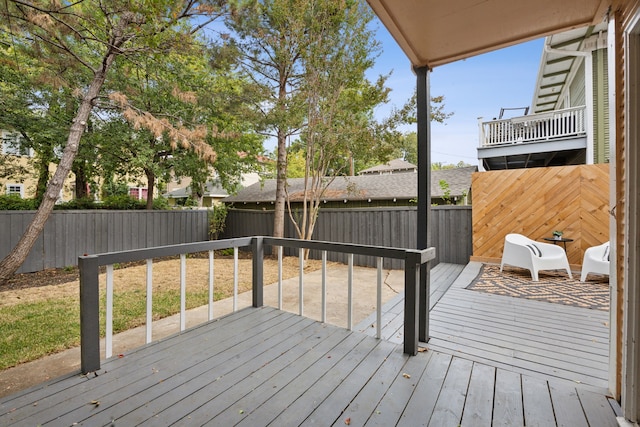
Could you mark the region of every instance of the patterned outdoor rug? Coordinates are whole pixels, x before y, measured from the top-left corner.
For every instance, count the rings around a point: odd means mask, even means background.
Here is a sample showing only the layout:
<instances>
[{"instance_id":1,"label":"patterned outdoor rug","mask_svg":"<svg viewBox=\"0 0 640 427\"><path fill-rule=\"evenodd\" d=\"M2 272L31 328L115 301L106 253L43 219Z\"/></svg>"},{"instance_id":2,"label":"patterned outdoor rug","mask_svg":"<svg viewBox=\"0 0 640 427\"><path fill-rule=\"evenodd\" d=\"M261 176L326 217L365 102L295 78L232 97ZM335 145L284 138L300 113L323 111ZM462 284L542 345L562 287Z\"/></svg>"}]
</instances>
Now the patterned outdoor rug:
<instances>
[{"instance_id":1,"label":"patterned outdoor rug","mask_svg":"<svg viewBox=\"0 0 640 427\"><path fill-rule=\"evenodd\" d=\"M609 311L609 293L608 276L590 275L584 283L579 282L579 272L573 272L574 279L569 279L565 272L539 272L539 282L532 282L529 270L506 266L501 274L499 265L489 265L485 264L478 275L466 289L495 294L594 309Z\"/></svg>"}]
</instances>

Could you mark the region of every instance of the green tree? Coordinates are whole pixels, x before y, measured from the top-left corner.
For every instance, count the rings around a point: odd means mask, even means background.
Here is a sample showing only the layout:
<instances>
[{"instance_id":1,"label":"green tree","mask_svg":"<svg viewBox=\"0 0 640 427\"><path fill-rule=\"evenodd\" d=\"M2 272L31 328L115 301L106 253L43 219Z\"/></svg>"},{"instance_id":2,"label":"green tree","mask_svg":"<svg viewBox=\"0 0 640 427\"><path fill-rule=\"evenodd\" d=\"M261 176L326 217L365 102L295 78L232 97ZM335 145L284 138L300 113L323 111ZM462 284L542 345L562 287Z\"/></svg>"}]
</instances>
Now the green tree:
<instances>
[{"instance_id":1,"label":"green tree","mask_svg":"<svg viewBox=\"0 0 640 427\"><path fill-rule=\"evenodd\" d=\"M0 5L0 32L10 35L10 45L18 52L17 57L26 57L37 65L38 75L34 79L45 81L57 87L64 87L76 97L78 104L68 129L61 158L53 176L49 181L41 203L29 227L12 251L0 263L0 283L4 283L24 261L43 228L76 157L92 111L102 96L105 83L118 77L111 72L117 57L140 60L150 55L182 49L192 42L194 32L225 12L223 1L159 0L151 2L135 2L120 0L105 2L94 0L70 3L39 0L28 2L8 0ZM167 129L167 135L176 143L184 143L204 157L215 155L212 148L203 141L207 129L191 129L184 127ZM138 120L139 125L153 129L163 122L149 114L145 116L142 109L137 111L122 94L111 93L111 102L133 117L144 117L148 120ZM17 70L20 64L13 64Z\"/></svg>"},{"instance_id":2,"label":"green tree","mask_svg":"<svg viewBox=\"0 0 640 427\"><path fill-rule=\"evenodd\" d=\"M305 35L310 18L309 2L297 0L250 0L246 7L229 16L227 23L233 32L226 47L233 50L233 55L239 55L243 71L260 86L261 97L256 109L259 113L256 119L264 135L276 139L276 177L277 181L274 222L274 237L284 236L287 164L287 142L290 137L297 135L304 124L306 112L302 88L303 63L302 55L307 47Z\"/></svg>"},{"instance_id":3,"label":"green tree","mask_svg":"<svg viewBox=\"0 0 640 427\"><path fill-rule=\"evenodd\" d=\"M293 214L289 197L287 200L289 215L295 226L299 239L311 239L323 195L335 177L348 173L352 158L380 152L374 116L374 108L387 100L389 90L385 86L386 76L382 76L375 82L368 81L364 73L373 66L379 47L369 26L374 16L365 3L358 1L309 1L307 28L305 35L306 48L303 54L304 71L303 90L306 108L306 125L303 129L300 140L305 150L306 162L301 212Z\"/></svg>"},{"instance_id":4,"label":"green tree","mask_svg":"<svg viewBox=\"0 0 640 427\"><path fill-rule=\"evenodd\" d=\"M463 161L460 161L456 164L451 164L439 162L435 162L431 164L431 170L445 170L458 168L474 166Z\"/></svg>"},{"instance_id":5,"label":"green tree","mask_svg":"<svg viewBox=\"0 0 640 427\"><path fill-rule=\"evenodd\" d=\"M125 138L119 138L120 145L109 144L103 155L115 159L107 163L120 174L144 175L149 188L147 208L152 209L152 190L158 181L166 181L171 173L192 178L191 188L194 198L201 200L206 182L214 167L219 179L228 190L233 190L239 179L241 172L250 167L262 150L261 139L251 131L250 124L246 119L244 103L240 101L248 91L244 88L250 84L237 77L229 67L213 66L216 58L207 56L215 51L206 50L204 43L195 42L178 52L147 57L141 62L123 61L114 68L121 77L117 82L117 91L127 95L127 103L142 106L145 114L132 110L122 115L129 121L129 129L124 132ZM212 148L213 155L197 155L185 141L176 142L169 134L173 130L184 126L188 122L191 129L206 129L206 134L202 138L203 142ZM149 113L159 120L150 126L142 127Z\"/></svg>"}]
</instances>

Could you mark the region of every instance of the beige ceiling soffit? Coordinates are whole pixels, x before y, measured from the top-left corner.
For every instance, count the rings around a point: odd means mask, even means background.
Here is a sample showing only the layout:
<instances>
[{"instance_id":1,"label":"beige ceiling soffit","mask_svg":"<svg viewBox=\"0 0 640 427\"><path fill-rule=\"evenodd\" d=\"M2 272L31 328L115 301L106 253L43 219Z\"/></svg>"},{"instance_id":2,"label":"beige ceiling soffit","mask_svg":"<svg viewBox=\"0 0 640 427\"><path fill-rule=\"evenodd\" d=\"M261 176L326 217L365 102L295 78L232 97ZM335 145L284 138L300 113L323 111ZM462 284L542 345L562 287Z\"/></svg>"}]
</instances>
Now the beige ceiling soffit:
<instances>
[{"instance_id":1,"label":"beige ceiling soffit","mask_svg":"<svg viewBox=\"0 0 640 427\"><path fill-rule=\"evenodd\" d=\"M459 39L471 30L455 25L448 28L437 30L430 24L429 6L435 4L437 0L414 0L410 2L399 2L399 0L366 0L370 6L394 38L414 67L434 67L546 36L552 34L599 23L606 19L610 6L622 4L629 0L585 0L583 12L571 17L571 21L565 21L551 17L547 20L532 22L526 21L528 28L514 27L514 31L503 34L477 32L468 34L466 42L448 46L442 44L430 47L424 41ZM464 9L465 5L478 4L477 0L459 0L458 6L448 6L451 13ZM524 9L536 7L536 1L523 2ZM421 30L416 24L419 15L423 17ZM406 7L410 7L413 15L406 15ZM494 22L485 22L488 26L498 24ZM399 13L403 8L405 13ZM500 6L497 1L495 7Z\"/></svg>"},{"instance_id":2,"label":"beige ceiling soffit","mask_svg":"<svg viewBox=\"0 0 640 427\"><path fill-rule=\"evenodd\" d=\"M539 30L529 34L523 34L510 38L506 38L499 42L493 42L489 45L481 46L467 50L468 51L438 58L431 58L428 64L434 67L448 63L497 50L544 37L554 34L583 27L591 22L577 21L561 27L540 28Z\"/></svg>"},{"instance_id":3,"label":"beige ceiling soffit","mask_svg":"<svg viewBox=\"0 0 640 427\"><path fill-rule=\"evenodd\" d=\"M609 14L611 10L617 8L619 4L623 4L629 2L626 0L601 0L601 1L597 9L592 22L593 26L603 22L608 22L609 18Z\"/></svg>"},{"instance_id":4,"label":"beige ceiling soffit","mask_svg":"<svg viewBox=\"0 0 640 427\"><path fill-rule=\"evenodd\" d=\"M367 2L374 12L379 18L383 26L385 26L396 42L401 48L412 64L413 65L423 62L416 56L416 51L407 41L406 35L397 24L394 18L389 13L385 6L378 0L367 0ZM402 36L399 38L396 36L398 35Z\"/></svg>"}]
</instances>

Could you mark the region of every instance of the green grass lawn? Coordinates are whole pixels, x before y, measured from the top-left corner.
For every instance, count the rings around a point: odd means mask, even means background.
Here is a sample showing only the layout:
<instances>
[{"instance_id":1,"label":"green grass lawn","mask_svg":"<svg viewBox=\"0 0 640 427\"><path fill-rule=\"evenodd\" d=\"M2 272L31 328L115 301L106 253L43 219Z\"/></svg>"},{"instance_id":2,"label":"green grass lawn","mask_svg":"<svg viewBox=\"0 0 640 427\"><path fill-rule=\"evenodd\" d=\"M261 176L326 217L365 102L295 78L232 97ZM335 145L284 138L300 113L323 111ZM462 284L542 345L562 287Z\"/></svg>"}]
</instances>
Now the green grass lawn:
<instances>
[{"instance_id":1,"label":"green grass lawn","mask_svg":"<svg viewBox=\"0 0 640 427\"><path fill-rule=\"evenodd\" d=\"M13 305L0 308L0 370L80 345L80 317L79 302L77 298L61 298ZM135 290L127 292L114 293L114 315L113 328L115 334L144 324L146 317L146 301L144 291ZM179 312L180 306L180 290L168 290L155 293L153 303L154 319L160 319ZM204 305L208 302L208 290L188 292L186 304L188 309ZM101 299L101 337L105 332L105 303L103 295ZM213 295L216 300L221 299L225 295Z\"/></svg>"}]
</instances>

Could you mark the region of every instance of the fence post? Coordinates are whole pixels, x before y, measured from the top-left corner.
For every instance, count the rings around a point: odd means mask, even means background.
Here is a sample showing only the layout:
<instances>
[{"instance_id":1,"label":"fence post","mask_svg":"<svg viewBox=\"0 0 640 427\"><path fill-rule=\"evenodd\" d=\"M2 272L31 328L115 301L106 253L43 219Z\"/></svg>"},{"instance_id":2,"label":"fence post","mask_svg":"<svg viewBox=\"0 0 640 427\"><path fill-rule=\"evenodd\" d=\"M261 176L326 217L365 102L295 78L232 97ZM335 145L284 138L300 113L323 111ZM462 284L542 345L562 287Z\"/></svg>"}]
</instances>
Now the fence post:
<instances>
[{"instance_id":1,"label":"fence post","mask_svg":"<svg viewBox=\"0 0 640 427\"><path fill-rule=\"evenodd\" d=\"M264 252L263 237L254 237L251 244L252 250L252 262L253 266L252 283L252 299L253 307L263 307L263 274Z\"/></svg>"},{"instance_id":2,"label":"fence post","mask_svg":"<svg viewBox=\"0 0 640 427\"><path fill-rule=\"evenodd\" d=\"M100 335L99 312L99 278L98 257L93 256L80 256L78 259L80 286L80 315L81 337L81 369L83 374L96 371L100 369Z\"/></svg>"},{"instance_id":3,"label":"fence post","mask_svg":"<svg viewBox=\"0 0 640 427\"><path fill-rule=\"evenodd\" d=\"M404 353L412 356L417 354L418 350L418 338L419 326L418 321L420 273L420 265L416 254L408 251L405 260L405 288L404 311Z\"/></svg>"}]
</instances>

